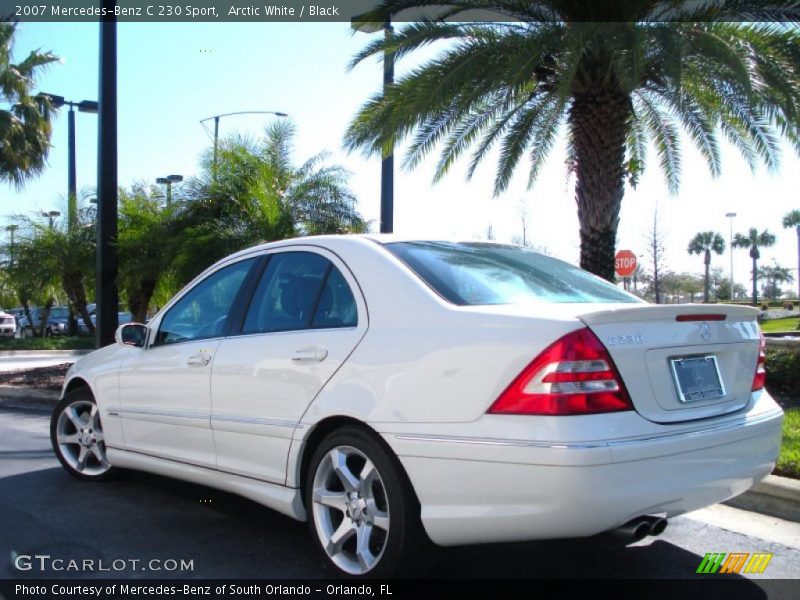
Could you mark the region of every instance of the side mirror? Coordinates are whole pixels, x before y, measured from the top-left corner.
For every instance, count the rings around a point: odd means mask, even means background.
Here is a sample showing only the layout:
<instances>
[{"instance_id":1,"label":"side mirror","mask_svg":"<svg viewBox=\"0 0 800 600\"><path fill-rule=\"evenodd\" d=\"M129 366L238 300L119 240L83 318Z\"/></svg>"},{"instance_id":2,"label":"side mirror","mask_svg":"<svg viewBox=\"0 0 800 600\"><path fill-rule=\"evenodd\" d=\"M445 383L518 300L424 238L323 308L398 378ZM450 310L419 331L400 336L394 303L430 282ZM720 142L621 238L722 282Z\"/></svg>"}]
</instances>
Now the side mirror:
<instances>
[{"instance_id":1,"label":"side mirror","mask_svg":"<svg viewBox=\"0 0 800 600\"><path fill-rule=\"evenodd\" d=\"M138 323L125 323L118 328L115 334L115 341L119 344L127 346L140 347L144 347L147 335L147 328L145 325Z\"/></svg>"}]
</instances>

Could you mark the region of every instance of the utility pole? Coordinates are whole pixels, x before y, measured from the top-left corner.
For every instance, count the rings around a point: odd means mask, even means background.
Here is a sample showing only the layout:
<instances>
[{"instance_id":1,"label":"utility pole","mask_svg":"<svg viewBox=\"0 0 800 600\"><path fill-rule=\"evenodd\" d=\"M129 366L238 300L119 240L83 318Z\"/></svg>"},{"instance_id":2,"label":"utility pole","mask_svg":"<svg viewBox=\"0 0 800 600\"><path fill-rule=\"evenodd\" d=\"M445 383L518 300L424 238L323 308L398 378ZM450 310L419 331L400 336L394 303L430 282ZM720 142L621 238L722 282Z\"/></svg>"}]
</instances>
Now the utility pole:
<instances>
[{"instance_id":1,"label":"utility pole","mask_svg":"<svg viewBox=\"0 0 800 600\"><path fill-rule=\"evenodd\" d=\"M113 343L118 322L117 255L116 245L118 212L117 135L117 55L116 19L107 16L100 24L99 108L98 157L97 250L97 282L96 287L97 311L95 339L97 348ZM102 6L113 15L115 0L103 0Z\"/></svg>"}]
</instances>

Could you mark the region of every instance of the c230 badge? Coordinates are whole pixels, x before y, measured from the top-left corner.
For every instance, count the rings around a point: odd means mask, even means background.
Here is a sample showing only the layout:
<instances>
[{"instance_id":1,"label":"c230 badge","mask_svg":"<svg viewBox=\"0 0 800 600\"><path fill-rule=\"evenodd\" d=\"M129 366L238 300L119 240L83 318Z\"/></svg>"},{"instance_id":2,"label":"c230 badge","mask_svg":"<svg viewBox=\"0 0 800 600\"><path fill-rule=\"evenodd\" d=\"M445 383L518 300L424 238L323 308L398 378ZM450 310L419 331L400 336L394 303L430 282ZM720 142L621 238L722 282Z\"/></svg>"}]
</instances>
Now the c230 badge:
<instances>
[{"instance_id":1,"label":"c230 badge","mask_svg":"<svg viewBox=\"0 0 800 600\"><path fill-rule=\"evenodd\" d=\"M644 337L639 332L627 335L617 335L606 337L606 343L611 346L618 345L627 345L640 344L644 342Z\"/></svg>"}]
</instances>

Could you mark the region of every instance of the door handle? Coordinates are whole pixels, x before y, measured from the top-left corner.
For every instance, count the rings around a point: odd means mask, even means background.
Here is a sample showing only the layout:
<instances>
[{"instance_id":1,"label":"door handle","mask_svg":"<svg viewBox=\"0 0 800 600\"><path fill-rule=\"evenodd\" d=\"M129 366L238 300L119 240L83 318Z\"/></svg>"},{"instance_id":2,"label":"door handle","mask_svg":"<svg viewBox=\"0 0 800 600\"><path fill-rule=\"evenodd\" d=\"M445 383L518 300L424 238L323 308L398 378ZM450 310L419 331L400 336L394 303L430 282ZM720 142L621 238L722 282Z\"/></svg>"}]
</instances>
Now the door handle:
<instances>
[{"instance_id":1,"label":"door handle","mask_svg":"<svg viewBox=\"0 0 800 600\"><path fill-rule=\"evenodd\" d=\"M297 362L322 362L328 356L328 351L320 348L307 348L296 351L294 357L292 357L292 361Z\"/></svg>"},{"instance_id":2,"label":"door handle","mask_svg":"<svg viewBox=\"0 0 800 600\"><path fill-rule=\"evenodd\" d=\"M187 365L193 367L205 367L210 363L211 359L211 355L204 353L198 353L187 358Z\"/></svg>"}]
</instances>

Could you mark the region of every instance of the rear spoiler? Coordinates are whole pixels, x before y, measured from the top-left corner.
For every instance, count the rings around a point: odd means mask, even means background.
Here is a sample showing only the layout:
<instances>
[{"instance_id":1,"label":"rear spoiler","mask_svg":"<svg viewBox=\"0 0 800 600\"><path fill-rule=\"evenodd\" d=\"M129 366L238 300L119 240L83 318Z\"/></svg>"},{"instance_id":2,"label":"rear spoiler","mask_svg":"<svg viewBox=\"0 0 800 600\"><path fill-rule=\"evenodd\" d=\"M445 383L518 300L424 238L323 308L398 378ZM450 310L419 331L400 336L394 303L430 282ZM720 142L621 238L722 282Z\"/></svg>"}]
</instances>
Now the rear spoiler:
<instances>
[{"instance_id":1,"label":"rear spoiler","mask_svg":"<svg viewBox=\"0 0 800 600\"><path fill-rule=\"evenodd\" d=\"M633 306L628 305L623 308L617 308L590 312L578 315L578 318L588 325L611 323L617 323L654 320L672 320L681 315L688 315L698 317L705 315L725 315L725 320L729 322L755 321L759 312L757 308L726 304L685 304L663 305L648 304Z\"/></svg>"}]
</instances>

